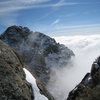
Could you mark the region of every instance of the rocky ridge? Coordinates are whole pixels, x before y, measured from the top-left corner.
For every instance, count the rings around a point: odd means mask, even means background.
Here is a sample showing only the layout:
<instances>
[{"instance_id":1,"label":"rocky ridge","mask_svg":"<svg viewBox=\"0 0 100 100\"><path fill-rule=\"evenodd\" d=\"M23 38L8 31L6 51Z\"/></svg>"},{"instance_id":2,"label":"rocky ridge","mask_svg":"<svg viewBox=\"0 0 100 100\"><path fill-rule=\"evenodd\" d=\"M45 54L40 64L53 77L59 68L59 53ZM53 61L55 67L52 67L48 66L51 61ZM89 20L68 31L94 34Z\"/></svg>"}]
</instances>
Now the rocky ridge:
<instances>
[{"instance_id":1,"label":"rocky ridge","mask_svg":"<svg viewBox=\"0 0 100 100\"><path fill-rule=\"evenodd\" d=\"M72 61L71 60L71 59L74 55L74 53L69 49L63 45L58 43L56 43L56 41L48 36L43 34L43 33L38 32L34 32L30 31L27 27L17 26L12 26L8 28L7 29L0 37L0 39L6 43L12 48L16 51L17 51L20 56L22 57L23 61L26 65L28 65L27 69L31 71L31 72L35 77L37 81L37 84L40 89L41 93L48 97L49 99L50 100L54 100L54 99L47 89L46 86L50 78L50 74L52 70L52 68L56 68L63 67Z\"/></svg>"},{"instance_id":2,"label":"rocky ridge","mask_svg":"<svg viewBox=\"0 0 100 100\"><path fill-rule=\"evenodd\" d=\"M24 65L16 54L13 50L8 47L10 46L8 46L0 40L0 100L34 100L34 97L32 88L30 84L26 81L26 77L24 72L23 69Z\"/></svg>"},{"instance_id":3,"label":"rocky ridge","mask_svg":"<svg viewBox=\"0 0 100 100\"><path fill-rule=\"evenodd\" d=\"M80 85L78 85L70 92L68 97L67 100L100 100L100 57L98 57L94 62L92 65L91 72L86 74L86 75L83 79L79 84Z\"/></svg>"}]
</instances>

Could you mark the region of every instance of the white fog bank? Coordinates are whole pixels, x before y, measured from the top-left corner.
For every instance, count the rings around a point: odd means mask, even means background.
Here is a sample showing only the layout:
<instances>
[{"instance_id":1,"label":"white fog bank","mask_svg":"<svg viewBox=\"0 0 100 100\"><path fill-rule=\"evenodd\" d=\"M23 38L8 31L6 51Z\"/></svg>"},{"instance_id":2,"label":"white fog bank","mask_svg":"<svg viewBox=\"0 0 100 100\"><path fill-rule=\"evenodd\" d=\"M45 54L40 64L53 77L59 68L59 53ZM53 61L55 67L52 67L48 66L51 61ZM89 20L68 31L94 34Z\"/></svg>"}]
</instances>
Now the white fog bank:
<instances>
[{"instance_id":1,"label":"white fog bank","mask_svg":"<svg viewBox=\"0 0 100 100\"><path fill-rule=\"evenodd\" d=\"M61 44L65 44L67 47L69 47L70 49L73 50L74 53L75 55L75 59L76 60L75 63L79 64L80 66L79 68L82 68L82 69L80 69L80 72L82 70L82 73L84 72L85 74L86 72L90 71L91 68L91 65L95 59L100 55L100 35L76 35L76 36L62 36L62 37L54 37L56 39L57 42L61 43ZM83 71L82 69L84 69ZM76 67L76 66L75 67Z\"/></svg>"},{"instance_id":2,"label":"white fog bank","mask_svg":"<svg viewBox=\"0 0 100 100\"><path fill-rule=\"evenodd\" d=\"M48 86L48 88L54 96L55 96L56 100L66 100L67 97L69 92L73 89L74 89L74 88L83 78L87 72L90 72L91 66L93 62L100 54L100 35L80 35L75 36L68 36L52 37L58 42L62 44L64 44L72 50L73 50L74 54L75 54L75 58L73 60L73 66L71 65L65 67L67 68L62 68L58 70L55 70L55 75L51 76L51 80ZM53 83L52 81L53 79Z\"/></svg>"}]
</instances>

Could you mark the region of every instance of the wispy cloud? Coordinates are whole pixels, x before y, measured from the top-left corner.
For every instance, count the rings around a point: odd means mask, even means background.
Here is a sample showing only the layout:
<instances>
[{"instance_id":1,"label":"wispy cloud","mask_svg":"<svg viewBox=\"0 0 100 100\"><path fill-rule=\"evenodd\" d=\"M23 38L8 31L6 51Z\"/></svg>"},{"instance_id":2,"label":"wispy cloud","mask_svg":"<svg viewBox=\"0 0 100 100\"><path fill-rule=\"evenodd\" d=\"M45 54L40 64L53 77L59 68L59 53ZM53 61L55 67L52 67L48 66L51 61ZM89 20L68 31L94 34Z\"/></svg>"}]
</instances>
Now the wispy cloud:
<instances>
[{"instance_id":1,"label":"wispy cloud","mask_svg":"<svg viewBox=\"0 0 100 100\"><path fill-rule=\"evenodd\" d=\"M41 8L52 7L56 7L67 6L78 5L80 3L69 3L71 2L67 3L65 2L63 3L52 4L48 4L38 5L34 5L33 8Z\"/></svg>"},{"instance_id":2,"label":"wispy cloud","mask_svg":"<svg viewBox=\"0 0 100 100\"><path fill-rule=\"evenodd\" d=\"M35 5L39 4L50 1L51 0L19 0L13 1L15 0L8 0L10 1L7 0L5 1L0 2L0 12L3 16L3 14L15 11L22 10L22 9L26 9L30 8L35 7Z\"/></svg>"},{"instance_id":3,"label":"wispy cloud","mask_svg":"<svg viewBox=\"0 0 100 100\"><path fill-rule=\"evenodd\" d=\"M19 14L16 12L20 10L29 8L29 5L32 4L40 3L42 1L40 0L3 0L5 1L0 1L0 26L5 26L17 24L16 18ZM43 2L50 1L48 0L43 0Z\"/></svg>"},{"instance_id":4,"label":"wispy cloud","mask_svg":"<svg viewBox=\"0 0 100 100\"><path fill-rule=\"evenodd\" d=\"M54 22L53 21L51 25L54 25L59 23L60 21L60 19L56 19Z\"/></svg>"},{"instance_id":5,"label":"wispy cloud","mask_svg":"<svg viewBox=\"0 0 100 100\"><path fill-rule=\"evenodd\" d=\"M36 8L49 7L57 7L71 5L76 5L79 3L67 2L63 2L63 0L61 0L58 2L54 4L43 4L43 3L50 1L52 0L15 0L17 1L12 0L8 1L9 0L1 2L0 3L0 13L10 12L18 10L26 9L31 8Z\"/></svg>"},{"instance_id":6,"label":"wispy cloud","mask_svg":"<svg viewBox=\"0 0 100 100\"><path fill-rule=\"evenodd\" d=\"M83 34L81 35L92 34L100 34L100 24L92 24L78 25L73 25L75 26L71 25L73 26L69 25L71 26L65 25L61 25L61 23L58 24L49 26L40 26L36 29L42 32L47 33L47 34L52 36L56 36L59 35L57 36L68 35L78 35Z\"/></svg>"},{"instance_id":7,"label":"wispy cloud","mask_svg":"<svg viewBox=\"0 0 100 100\"><path fill-rule=\"evenodd\" d=\"M55 33L60 35L65 34L66 35L70 35L83 34L100 34L100 24L87 24L85 25L76 25L72 26L62 25L57 26L56 24L55 29Z\"/></svg>"},{"instance_id":8,"label":"wispy cloud","mask_svg":"<svg viewBox=\"0 0 100 100\"><path fill-rule=\"evenodd\" d=\"M3 0L5 1L0 1L0 23L1 21L3 25L3 19L5 23L6 21L4 20L8 18L9 22L7 20L8 23L6 24L11 24L10 21L15 24L15 19L16 21L15 17L11 16L14 15L18 14L17 11L26 9L35 8L39 8L54 7L68 6L71 5L76 5L79 3L75 3L71 2L72 3L68 2L64 2L64 0L60 0L56 3L50 3L48 2L52 0ZM11 17L8 17L9 16Z\"/></svg>"},{"instance_id":9,"label":"wispy cloud","mask_svg":"<svg viewBox=\"0 0 100 100\"><path fill-rule=\"evenodd\" d=\"M6 0L1 2L0 3L0 25L4 26L3 25L9 26L7 25L10 25L17 24L16 17L19 15L17 11L31 8L38 4L46 3L47 2L51 0Z\"/></svg>"},{"instance_id":10,"label":"wispy cloud","mask_svg":"<svg viewBox=\"0 0 100 100\"><path fill-rule=\"evenodd\" d=\"M65 25L61 25L56 27L56 29L74 29L79 28L77 29L82 28L86 28L93 27L100 26L100 24L86 24L84 25L76 25L72 26L71 24L71 26Z\"/></svg>"}]
</instances>

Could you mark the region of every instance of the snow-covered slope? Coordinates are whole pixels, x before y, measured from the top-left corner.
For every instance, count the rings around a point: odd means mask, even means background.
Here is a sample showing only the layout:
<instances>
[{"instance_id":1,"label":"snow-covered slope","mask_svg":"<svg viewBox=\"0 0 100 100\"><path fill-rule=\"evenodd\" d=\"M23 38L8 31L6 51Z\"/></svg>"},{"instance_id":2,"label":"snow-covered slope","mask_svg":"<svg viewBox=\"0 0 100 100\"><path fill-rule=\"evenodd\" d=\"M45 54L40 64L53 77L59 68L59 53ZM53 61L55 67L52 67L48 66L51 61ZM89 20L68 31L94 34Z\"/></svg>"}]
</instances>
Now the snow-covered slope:
<instances>
[{"instance_id":1,"label":"snow-covered slope","mask_svg":"<svg viewBox=\"0 0 100 100\"><path fill-rule=\"evenodd\" d=\"M36 83L36 79L35 79L33 75L32 77L32 75L27 69L23 68L24 71L26 75L26 80L30 83L32 84L34 94L35 100L48 100L48 98L41 94L40 93L40 92L38 88Z\"/></svg>"}]
</instances>

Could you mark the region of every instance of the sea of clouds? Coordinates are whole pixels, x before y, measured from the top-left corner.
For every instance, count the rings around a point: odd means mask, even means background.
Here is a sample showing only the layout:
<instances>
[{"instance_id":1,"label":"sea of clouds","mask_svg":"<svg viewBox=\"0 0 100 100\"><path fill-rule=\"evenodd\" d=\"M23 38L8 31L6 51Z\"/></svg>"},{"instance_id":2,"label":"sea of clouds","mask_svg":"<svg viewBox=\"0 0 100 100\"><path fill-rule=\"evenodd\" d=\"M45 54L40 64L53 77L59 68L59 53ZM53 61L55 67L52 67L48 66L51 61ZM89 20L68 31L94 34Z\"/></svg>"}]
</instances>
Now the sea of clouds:
<instances>
[{"instance_id":1,"label":"sea of clouds","mask_svg":"<svg viewBox=\"0 0 100 100\"><path fill-rule=\"evenodd\" d=\"M61 69L55 71L56 74L52 76L51 74L51 80L55 80L54 82L50 81L49 86L48 84L48 88L55 97L58 100L66 100L67 97L69 92L73 89L75 88L75 86L79 84L87 72L90 72L91 68L91 66L93 62L100 54L100 35L76 35L72 36L65 36L53 37L56 41L60 43L65 45L73 51L75 55L75 58L73 60L73 64L71 65L66 66L65 68L61 68Z\"/></svg>"}]
</instances>

